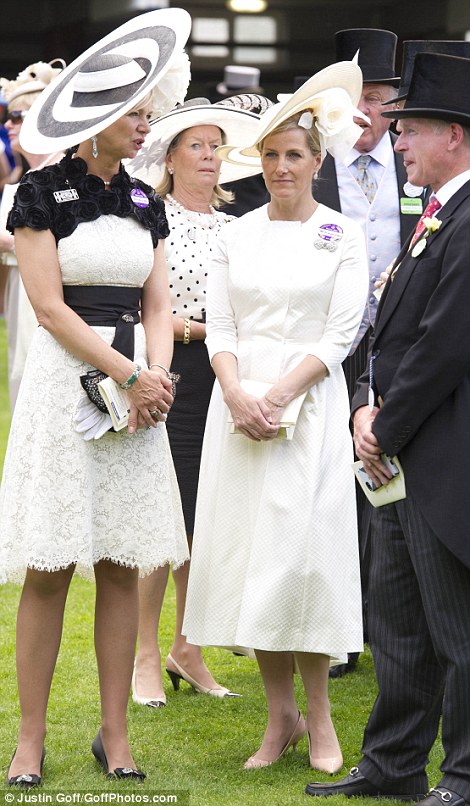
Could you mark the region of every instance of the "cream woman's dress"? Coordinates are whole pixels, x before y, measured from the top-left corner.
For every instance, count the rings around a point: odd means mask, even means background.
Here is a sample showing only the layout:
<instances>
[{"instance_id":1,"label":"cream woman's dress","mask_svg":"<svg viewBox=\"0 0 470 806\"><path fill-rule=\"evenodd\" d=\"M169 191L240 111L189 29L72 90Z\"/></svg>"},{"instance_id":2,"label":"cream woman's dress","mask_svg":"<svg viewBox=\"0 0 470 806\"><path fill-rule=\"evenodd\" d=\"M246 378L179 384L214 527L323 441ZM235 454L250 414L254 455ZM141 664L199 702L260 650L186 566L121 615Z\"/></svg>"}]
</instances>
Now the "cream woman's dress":
<instances>
[{"instance_id":1,"label":"cream woman's dress","mask_svg":"<svg viewBox=\"0 0 470 806\"><path fill-rule=\"evenodd\" d=\"M341 660L347 652L362 650L361 601L352 442L350 437L348 395L341 366L359 325L367 294L368 274L363 235L359 226L321 204L307 222L269 221L267 205L226 226L220 236L208 280L208 347L211 358L223 350L237 355L239 377L274 383L312 353L327 365L329 375L307 392L292 441L279 440L255 443L244 436L230 434L227 419L229 412L216 381L208 414L203 449L184 631L190 641L202 645L253 647L261 650L319 652Z\"/></svg>"}]
</instances>

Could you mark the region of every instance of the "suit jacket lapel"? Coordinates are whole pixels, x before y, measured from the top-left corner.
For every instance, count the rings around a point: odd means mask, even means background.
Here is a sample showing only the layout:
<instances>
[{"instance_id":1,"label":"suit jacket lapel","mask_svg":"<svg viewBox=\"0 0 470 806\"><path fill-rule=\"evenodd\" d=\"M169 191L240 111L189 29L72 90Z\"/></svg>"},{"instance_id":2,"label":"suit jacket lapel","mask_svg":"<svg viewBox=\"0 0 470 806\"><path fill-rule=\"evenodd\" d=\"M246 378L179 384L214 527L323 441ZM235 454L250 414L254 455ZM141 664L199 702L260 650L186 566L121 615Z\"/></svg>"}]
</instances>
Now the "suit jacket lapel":
<instances>
[{"instance_id":1,"label":"suit jacket lapel","mask_svg":"<svg viewBox=\"0 0 470 806\"><path fill-rule=\"evenodd\" d=\"M389 320L398 304L421 257L425 257L427 252L445 229L459 205L470 195L470 180L453 195L449 201L439 210L438 217L442 222L440 228L428 236L426 247L419 256L413 257L409 248L413 233L411 233L399 254L394 264L397 269L392 281L390 277L386 285L378 307L375 328L375 340Z\"/></svg>"},{"instance_id":2,"label":"suit jacket lapel","mask_svg":"<svg viewBox=\"0 0 470 806\"><path fill-rule=\"evenodd\" d=\"M319 174L322 180L321 185L321 200L324 205L328 206L341 213L341 204L338 190L338 186L335 162L334 158L328 153L324 160Z\"/></svg>"},{"instance_id":3,"label":"suit jacket lapel","mask_svg":"<svg viewBox=\"0 0 470 806\"><path fill-rule=\"evenodd\" d=\"M408 238L410 231L410 227L414 231L416 223L419 220L420 214L401 213L401 198L405 196L404 187L408 180L406 170L403 163L403 156L394 150L394 156L395 168L397 179L397 188L399 205L400 231L400 241L403 245ZM393 147L398 137L392 133L390 134ZM426 195L426 189L424 189L419 198L424 200ZM423 210L425 205L423 200Z\"/></svg>"}]
</instances>

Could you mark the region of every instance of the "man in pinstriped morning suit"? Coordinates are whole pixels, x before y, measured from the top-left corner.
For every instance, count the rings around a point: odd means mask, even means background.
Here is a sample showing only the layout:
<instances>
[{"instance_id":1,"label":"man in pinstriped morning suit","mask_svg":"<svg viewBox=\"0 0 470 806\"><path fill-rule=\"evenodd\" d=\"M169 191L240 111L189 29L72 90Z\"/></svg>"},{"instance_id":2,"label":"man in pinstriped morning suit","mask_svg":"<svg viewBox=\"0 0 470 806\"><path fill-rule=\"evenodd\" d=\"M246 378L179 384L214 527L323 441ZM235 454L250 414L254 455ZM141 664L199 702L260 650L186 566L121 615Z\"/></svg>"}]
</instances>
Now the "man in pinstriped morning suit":
<instances>
[{"instance_id":1,"label":"man in pinstriped morning suit","mask_svg":"<svg viewBox=\"0 0 470 806\"><path fill-rule=\"evenodd\" d=\"M364 372L353 402L356 452L375 483L387 476L380 453L397 454L404 468L407 498L373 511L369 636L377 674L379 693L365 729L362 759L346 778L333 784L308 784L306 792L314 796L332 795L386 797L415 801L427 791L426 767L442 716L442 778L423 801L423 806L465 806L470 803L470 294L470 59L432 53L417 54L409 92L402 111L386 113L398 117L400 135L395 148L403 154L410 182L430 186L440 208L420 236L404 246L395 263L378 307L373 345L372 409L368 406L369 379Z\"/></svg>"},{"instance_id":2,"label":"man in pinstriped morning suit","mask_svg":"<svg viewBox=\"0 0 470 806\"><path fill-rule=\"evenodd\" d=\"M353 218L361 224L366 238L370 282L368 299L361 325L350 352L343 364L350 400L353 396L356 382L364 369L367 359L370 328L374 323L378 303L374 295L375 283L393 259L414 228L423 210L423 189L409 186L401 154L394 153L393 148L396 136L389 131L390 122L381 116L383 105L395 97L399 80L395 73L395 57L397 37L393 32L379 29L348 29L335 33L336 61L349 60L358 52L358 63L363 73L364 87L358 107L371 121L370 125L359 119L355 121L362 127L362 133L344 165L327 154L322 165L314 190L315 200ZM357 508L364 609L364 632L367 641L367 596L369 561L369 541L370 507L358 486ZM373 199L367 197L357 182L357 160L362 154L372 157L368 170L377 186ZM330 676L336 677L354 669L358 658L356 653L348 656L348 663L331 669Z\"/></svg>"}]
</instances>

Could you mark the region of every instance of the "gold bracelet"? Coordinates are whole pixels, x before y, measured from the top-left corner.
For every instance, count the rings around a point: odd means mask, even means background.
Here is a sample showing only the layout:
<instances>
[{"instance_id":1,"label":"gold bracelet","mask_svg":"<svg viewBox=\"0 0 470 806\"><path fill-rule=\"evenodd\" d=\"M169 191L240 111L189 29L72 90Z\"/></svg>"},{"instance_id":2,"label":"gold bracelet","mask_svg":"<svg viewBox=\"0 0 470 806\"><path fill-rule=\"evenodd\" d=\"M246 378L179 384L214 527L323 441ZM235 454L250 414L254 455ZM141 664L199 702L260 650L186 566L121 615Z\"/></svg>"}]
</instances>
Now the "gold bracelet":
<instances>
[{"instance_id":1,"label":"gold bracelet","mask_svg":"<svg viewBox=\"0 0 470 806\"><path fill-rule=\"evenodd\" d=\"M266 395L264 397L267 403L277 408L285 408L285 405L287 404L283 404L277 403L273 401Z\"/></svg>"},{"instance_id":2,"label":"gold bracelet","mask_svg":"<svg viewBox=\"0 0 470 806\"><path fill-rule=\"evenodd\" d=\"M190 343L191 327L191 322L189 318L185 318L184 321L184 325L183 344L186 345Z\"/></svg>"}]
</instances>

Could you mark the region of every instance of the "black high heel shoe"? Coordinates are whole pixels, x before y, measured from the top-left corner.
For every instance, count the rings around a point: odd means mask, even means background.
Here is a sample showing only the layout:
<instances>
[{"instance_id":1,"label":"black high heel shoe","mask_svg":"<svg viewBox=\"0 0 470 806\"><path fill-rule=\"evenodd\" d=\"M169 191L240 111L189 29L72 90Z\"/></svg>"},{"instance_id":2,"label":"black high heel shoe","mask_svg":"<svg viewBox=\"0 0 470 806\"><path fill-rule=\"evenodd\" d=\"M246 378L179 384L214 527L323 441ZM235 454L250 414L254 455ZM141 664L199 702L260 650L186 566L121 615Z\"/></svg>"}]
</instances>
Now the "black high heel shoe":
<instances>
[{"instance_id":1,"label":"black high heel shoe","mask_svg":"<svg viewBox=\"0 0 470 806\"><path fill-rule=\"evenodd\" d=\"M7 786L17 786L25 788L32 788L41 784L42 776L42 772L46 751L43 746L40 765L40 775L34 774L22 774L15 776L7 777L6 782ZM10 764L10 766L16 754L16 750L15 748Z\"/></svg>"},{"instance_id":2,"label":"black high heel shoe","mask_svg":"<svg viewBox=\"0 0 470 806\"><path fill-rule=\"evenodd\" d=\"M92 752L95 758L102 766L107 778L132 779L140 781L144 780L146 776L141 770L130 768L116 768L110 772L100 733L99 731L92 744Z\"/></svg>"}]
</instances>

